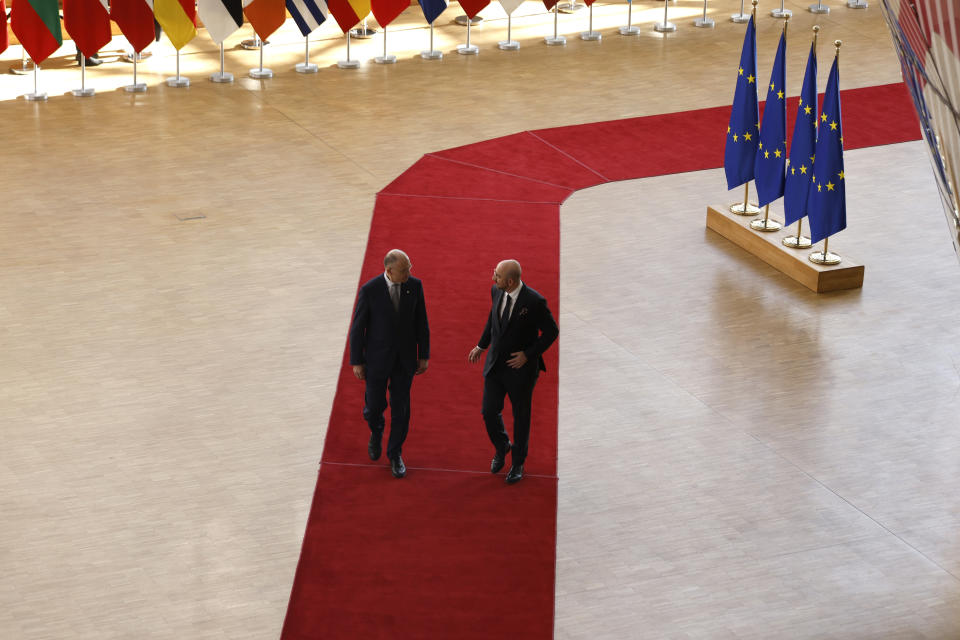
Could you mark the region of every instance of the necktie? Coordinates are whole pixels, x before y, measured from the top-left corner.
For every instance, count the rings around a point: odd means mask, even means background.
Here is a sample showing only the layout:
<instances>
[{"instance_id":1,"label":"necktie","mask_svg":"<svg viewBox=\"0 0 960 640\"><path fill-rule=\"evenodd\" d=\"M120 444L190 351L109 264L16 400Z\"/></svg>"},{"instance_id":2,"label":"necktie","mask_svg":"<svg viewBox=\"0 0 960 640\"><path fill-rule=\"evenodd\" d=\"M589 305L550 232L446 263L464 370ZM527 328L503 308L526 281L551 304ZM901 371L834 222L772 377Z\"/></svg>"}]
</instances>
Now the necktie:
<instances>
[{"instance_id":1,"label":"necktie","mask_svg":"<svg viewBox=\"0 0 960 640\"><path fill-rule=\"evenodd\" d=\"M505 301L503 306L503 310L500 319L501 325L505 325L507 322L510 316L511 303L512 299L509 295L505 295Z\"/></svg>"},{"instance_id":2,"label":"necktie","mask_svg":"<svg viewBox=\"0 0 960 640\"><path fill-rule=\"evenodd\" d=\"M393 283L390 288L390 292L393 305L395 311L399 311L400 301L400 287L399 283Z\"/></svg>"}]
</instances>

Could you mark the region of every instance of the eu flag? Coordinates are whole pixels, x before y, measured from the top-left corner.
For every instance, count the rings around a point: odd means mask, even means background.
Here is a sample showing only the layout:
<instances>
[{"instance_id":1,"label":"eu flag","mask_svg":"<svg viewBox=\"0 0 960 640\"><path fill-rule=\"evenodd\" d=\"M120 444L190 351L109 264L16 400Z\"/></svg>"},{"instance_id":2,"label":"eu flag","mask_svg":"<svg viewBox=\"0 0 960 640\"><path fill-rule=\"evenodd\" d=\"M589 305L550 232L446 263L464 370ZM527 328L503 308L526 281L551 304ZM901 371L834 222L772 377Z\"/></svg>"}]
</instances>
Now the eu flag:
<instances>
[{"instance_id":1,"label":"eu flag","mask_svg":"<svg viewBox=\"0 0 960 640\"><path fill-rule=\"evenodd\" d=\"M840 97L839 88L838 54L832 65L824 97L823 106L818 126L818 135L815 151L815 158L807 205L807 212L811 229L811 241L815 243L846 228L845 191Z\"/></svg>"},{"instance_id":2,"label":"eu flag","mask_svg":"<svg viewBox=\"0 0 960 640\"><path fill-rule=\"evenodd\" d=\"M764 206L783 196L785 180L786 148L785 54L786 44L786 34L784 29L779 43L767 91L766 101L760 133L760 140L756 155L755 178L759 206Z\"/></svg>"},{"instance_id":3,"label":"eu flag","mask_svg":"<svg viewBox=\"0 0 960 640\"><path fill-rule=\"evenodd\" d=\"M818 116L816 83L817 71L816 45L812 42L807 62L790 150L789 162L784 191L784 225L790 225L806 216L807 199L811 182L812 166L817 136L816 120Z\"/></svg>"},{"instance_id":4,"label":"eu flag","mask_svg":"<svg viewBox=\"0 0 960 640\"><path fill-rule=\"evenodd\" d=\"M754 178L755 159L759 141L759 114L756 77L756 41L754 20L752 16L747 27L739 65L734 99L727 132L724 159L724 167L729 190L743 184Z\"/></svg>"}]
</instances>

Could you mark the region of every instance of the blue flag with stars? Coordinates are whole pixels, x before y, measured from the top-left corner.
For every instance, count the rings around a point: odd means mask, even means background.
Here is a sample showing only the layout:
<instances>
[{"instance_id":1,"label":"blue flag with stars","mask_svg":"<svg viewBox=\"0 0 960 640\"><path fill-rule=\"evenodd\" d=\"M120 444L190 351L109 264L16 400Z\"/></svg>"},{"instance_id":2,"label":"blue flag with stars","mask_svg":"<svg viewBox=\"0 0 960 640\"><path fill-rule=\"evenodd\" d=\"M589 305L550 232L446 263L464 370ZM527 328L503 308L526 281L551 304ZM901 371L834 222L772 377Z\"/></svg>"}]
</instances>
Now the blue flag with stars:
<instances>
[{"instance_id":1,"label":"blue flag with stars","mask_svg":"<svg viewBox=\"0 0 960 640\"><path fill-rule=\"evenodd\" d=\"M756 79L756 41L754 21L752 15L746 31L741 55L733 104L726 137L724 160L724 167L729 190L743 184L754 178L755 162L759 139L759 110Z\"/></svg>"},{"instance_id":2,"label":"blue flag with stars","mask_svg":"<svg viewBox=\"0 0 960 640\"><path fill-rule=\"evenodd\" d=\"M790 225L806 216L806 206L811 180L813 160L817 136L817 93L816 89L817 69L817 62L815 44L811 44L791 144L789 162L784 191L784 225Z\"/></svg>"},{"instance_id":3,"label":"blue flag with stars","mask_svg":"<svg viewBox=\"0 0 960 640\"><path fill-rule=\"evenodd\" d=\"M832 65L824 97L823 107L818 125L818 136L814 155L815 159L807 205L807 212L811 229L811 241L815 243L846 228L845 187L838 61L838 55Z\"/></svg>"},{"instance_id":4,"label":"blue flag with stars","mask_svg":"<svg viewBox=\"0 0 960 640\"><path fill-rule=\"evenodd\" d=\"M785 61L786 35L784 31L781 36L775 59L767 92L766 101L760 132L760 140L757 152L755 170L755 181L758 197L758 205L762 207L783 196L785 183L786 147L786 109L785 92L786 82Z\"/></svg>"}]
</instances>

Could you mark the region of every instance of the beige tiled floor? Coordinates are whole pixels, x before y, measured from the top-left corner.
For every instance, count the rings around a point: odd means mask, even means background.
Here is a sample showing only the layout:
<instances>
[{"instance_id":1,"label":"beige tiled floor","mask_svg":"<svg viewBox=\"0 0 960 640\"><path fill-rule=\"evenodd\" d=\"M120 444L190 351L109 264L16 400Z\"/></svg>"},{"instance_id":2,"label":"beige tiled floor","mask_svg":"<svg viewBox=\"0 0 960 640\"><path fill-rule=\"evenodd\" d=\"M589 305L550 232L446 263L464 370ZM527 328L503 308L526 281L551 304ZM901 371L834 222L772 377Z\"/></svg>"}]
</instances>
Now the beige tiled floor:
<instances>
[{"instance_id":1,"label":"beige tiled floor","mask_svg":"<svg viewBox=\"0 0 960 640\"><path fill-rule=\"evenodd\" d=\"M418 58L429 36L415 7L389 31L396 67L368 64L383 48L379 38L354 44L361 70L339 70L344 40L325 24L311 43L317 76L293 74L304 47L291 22L271 39L266 62L278 75L262 83L242 76L258 56L227 43L227 68L239 76L234 86L206 82L219 60L204 33L183 52L182 69L195 83L184 91L159 84L175 68L165 41L139 69L151 90L137 97L115 89L130 81L131 66L112 61L89 72L98 95L89 101L61 95L79 82L69 44L44 68L40 82L52 99L36 105L15 97L33 88L31 77L0 76L3 156L0 249L0 638L270 638L279 633L310 501L375 193L424 153L527 129L725 104L744 29L723 20L740 3L711 1L716 30L691 28L702 3L682 0L671 8L680 30L664 39L650 31L663 5L636 3L639 38L619 37L626 6L596 4L594 26L605 34L601 44L579 41L587 16L560 16L567 47L542 46L553 25L538 3L525 3L513 25L520 52L499 52L506 24L498 4L483 11L488 22L472 34L482 53L471 59L451 52L465 37L453 5L437 24L440 63ZM864 291L816 297L704 230L705 204L724 199L719 172L659 178L578 193L563 210L560 497L556 636L565 638L758 637L958 637L957 456L957 275L922 144L852 152L851 225L835 246L868 265ZM844 39L846 88L896 81L900 74L880 15L837 7L822 23L824 39ZM801 2L792 7L790 93L797 94L812 18ZM760 14L760 74L769 68L780 23ZM0 66L20 60L15 47L0 55Z\"/></svg>"}]
</instances>

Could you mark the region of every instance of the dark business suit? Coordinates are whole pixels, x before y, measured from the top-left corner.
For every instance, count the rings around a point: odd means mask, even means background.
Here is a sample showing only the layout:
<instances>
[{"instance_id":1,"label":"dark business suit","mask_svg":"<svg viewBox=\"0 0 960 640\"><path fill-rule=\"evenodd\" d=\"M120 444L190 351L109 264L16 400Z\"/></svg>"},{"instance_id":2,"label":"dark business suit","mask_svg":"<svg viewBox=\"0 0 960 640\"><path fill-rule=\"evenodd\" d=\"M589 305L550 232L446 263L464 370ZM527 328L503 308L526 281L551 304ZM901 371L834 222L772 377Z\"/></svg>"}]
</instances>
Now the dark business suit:
<instances>
[{"instance_id":1,"label":"dark business suit","mask_svg":"<svg viewBox=\"0 0 960 640\"><path fill-rule=\"evenodd\" d=\"M492 306L483 334L478 343L479 348L488 350L483 370L485 379L482 412L487 432L497 451L505 451L509 441L501 415L505 395L510 397L514 420L514 440L512 452L512 465L518 466L523 464L527 454L531 419L532 393L540 371L546 371L542 355L558 337L558 328L544 297L530 287L523 285L506 324L501 324L501 304L506 293L493 286L491 290ZM523 367L515 370L505 363L513 357L509 354L523 350L527 360Z\"/></svg>"},{"instance_id":2,"label":"dark business suit","mask_svg":"<svg viewBox=\"0 0 960 640\"><path fill-rule=\"evenodd\" d=\"M392 461L399 456L408 431L410 414L410 388L419 360L429 360L429 330L422 284L419 279L412 277L400 285L400 309L395 311L384 275L380 274L367 282L360 289L350 331L350 365L366 365L366 388L363 414L373 434L381 434L384 427L383 415L387 405L386 393L389 384L391 416L391 429L386 454Z\"/></svg>"}]
</instances>

